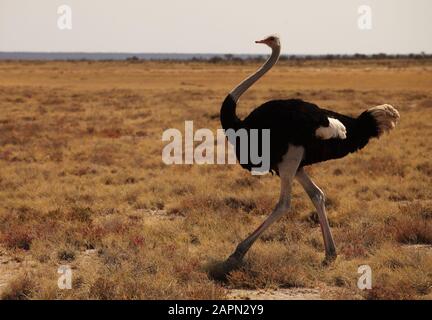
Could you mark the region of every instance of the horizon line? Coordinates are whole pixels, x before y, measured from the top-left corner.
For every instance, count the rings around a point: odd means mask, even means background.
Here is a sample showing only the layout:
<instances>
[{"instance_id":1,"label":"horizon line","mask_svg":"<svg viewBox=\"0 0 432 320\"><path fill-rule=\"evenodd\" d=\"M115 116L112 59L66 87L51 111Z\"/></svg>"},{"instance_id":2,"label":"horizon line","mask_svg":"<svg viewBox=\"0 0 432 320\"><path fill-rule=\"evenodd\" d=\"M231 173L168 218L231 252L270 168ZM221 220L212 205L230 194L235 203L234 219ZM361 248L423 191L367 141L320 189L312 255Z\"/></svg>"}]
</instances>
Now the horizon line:
<instances>
[{"instance_id":1,"label":"horizon line","mask_svg":"<svg viewBox=\"0 0 432 320\"><path fill-rule=\"evenodd\" d=\"M270 55L270 53L243 53L221 52L155 52L111 51L0 51L0 54L119 54L142 55L229 55L256 56L263 56ZM338 55L345 55L349 56L354 55L387 55L391 56L400 55L432 55L432 52L420 51L421 52L395 53L380 52L366 53L362 52L346 53L281 53L281 56L315 56Z\"/></svg>"}]
</instances>

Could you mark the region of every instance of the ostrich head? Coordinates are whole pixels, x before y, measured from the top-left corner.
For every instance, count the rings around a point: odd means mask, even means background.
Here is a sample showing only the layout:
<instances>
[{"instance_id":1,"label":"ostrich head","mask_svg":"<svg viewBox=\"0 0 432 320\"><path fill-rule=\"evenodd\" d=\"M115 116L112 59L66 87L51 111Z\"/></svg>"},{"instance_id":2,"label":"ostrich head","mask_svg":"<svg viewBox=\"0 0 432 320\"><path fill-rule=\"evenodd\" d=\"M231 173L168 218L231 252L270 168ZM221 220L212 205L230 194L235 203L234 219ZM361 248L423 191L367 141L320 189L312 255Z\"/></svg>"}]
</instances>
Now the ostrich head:
<instances>
[{"instance_id":1,"label":"ostrich head","mask_svg":"<svg viewBox=\"0 0 432 320\"><path fill-rule=\"evenodd\" d=\"M275 35L271 35L262 40L255 41L255 43L260 43L265 44L273 49L274 49L281 46L279 37Z\"/></svg>"}]
</instances>

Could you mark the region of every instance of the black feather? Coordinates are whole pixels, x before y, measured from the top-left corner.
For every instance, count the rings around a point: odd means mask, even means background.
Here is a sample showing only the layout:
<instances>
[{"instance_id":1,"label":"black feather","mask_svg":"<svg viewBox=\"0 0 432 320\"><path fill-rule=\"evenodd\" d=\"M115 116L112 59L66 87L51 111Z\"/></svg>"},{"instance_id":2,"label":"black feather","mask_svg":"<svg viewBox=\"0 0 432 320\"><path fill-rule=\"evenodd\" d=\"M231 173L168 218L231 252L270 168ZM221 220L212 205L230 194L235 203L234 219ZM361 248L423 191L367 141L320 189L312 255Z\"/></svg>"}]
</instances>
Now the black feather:
<instances>
[{"instance_id":1,"label":"black feather","mask_svg":"<svg viewBox=\"0 0 432 320\"><path fill-rule=\"evenodd\" d=\"M265 103L254 110L242 121L236 116L236 104L229 94L221 107L221 122L224 129L232 129L237 130L242 128L248 131L252 129L270 129L270 168L278 174L278 165L287 151L290 144L305 147L305 154L300 166L304 166L319 162L343 157L364 147L368 142L370 138L378 136L377 124L371 114L365 111L359 117L355 118L320 108L314 104L297 99L281 100L273 100ZM346 139L335 138L323 140L316 137L315 132L319 127L329 127L329 117L337 119L345 125L347 132ZM241 164L245 169L249 170L256 165L249 162ZM237 158L239 159L241 144L237 138L236 148ZM259 141L258 150L262 150L261 145L262 141Z\"/></svg>"}]
</instances>

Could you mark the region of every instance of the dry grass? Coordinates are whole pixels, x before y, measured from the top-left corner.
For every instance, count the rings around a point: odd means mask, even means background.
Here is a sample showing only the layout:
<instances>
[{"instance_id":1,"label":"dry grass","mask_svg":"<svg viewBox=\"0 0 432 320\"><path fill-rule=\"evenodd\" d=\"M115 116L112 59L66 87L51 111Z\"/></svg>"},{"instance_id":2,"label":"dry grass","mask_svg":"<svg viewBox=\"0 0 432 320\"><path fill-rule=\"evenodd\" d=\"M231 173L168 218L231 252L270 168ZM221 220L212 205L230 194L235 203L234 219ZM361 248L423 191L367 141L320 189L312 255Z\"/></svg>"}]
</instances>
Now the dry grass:
<instances>
[{"instance_id":1,"label":"dry grass","mask_svg":"<svg viewBox=\"0 0 432 320\"><path fill-rule=\"evenodd\" d=\"M297 183L294 187L293 213L271 228L253 247L243 268L232 273L225 284L208 277L209 268L226 257L240 240L255 228L272 208L278 195L278 180L273 176L253 177L237 165L167 166L161 162L162 130L173 127L183 130L185 120L194 120L195 128L217 128L220 104L228 90L254 69L257 65L213 65L202 63L45 62L0 62L0 247L4 255L17 260L18 266L3 292L5 299L170 299L215 299L227 297L227 289L252 289L329 286L341 289L329 298L408 299L432 299L432 248L423 245L432 245L432 167L430 163L432 126L432 62L427 61L411 63L406 61L346 63L322 61L297 65L283 62L243 98L239 110L241 116L266 99L298 97L347 114L356 114L373 105L388 103L398 107L402 118L399 127L391 134L371 143L361 152L343 159L314 166L309 171L328 196L328 213L340 255L332 266L322 266L323 244L313 207ZM368 263L373 269L373 291L357 290L357 266ZM73 267L73 290L58 290L57 269L63 263Z\"/></svg>"}]
</instances>

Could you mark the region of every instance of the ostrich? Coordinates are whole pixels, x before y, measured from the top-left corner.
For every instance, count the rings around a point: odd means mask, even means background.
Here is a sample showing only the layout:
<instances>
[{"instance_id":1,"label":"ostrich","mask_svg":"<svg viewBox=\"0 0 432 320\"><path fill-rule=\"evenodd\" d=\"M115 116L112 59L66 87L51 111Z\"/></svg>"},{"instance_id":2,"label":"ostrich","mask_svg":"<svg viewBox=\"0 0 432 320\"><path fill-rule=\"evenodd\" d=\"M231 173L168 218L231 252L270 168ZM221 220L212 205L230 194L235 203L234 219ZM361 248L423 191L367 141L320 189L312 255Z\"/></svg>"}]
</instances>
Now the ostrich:
<instances>
[{"instance_id":1,"label":"ostrich","mask_svg":"<svg viewBox=\"0 0 432 320\"><path fill-rule=\"evenodd\" d=\"M225 132L229 129L237 130L241 129L254 130L270 129L270 169L280 177L280 194L278 202L270 215L257 229L238 245L236 249L229 257L226 262L229 267L239 266L247 252L253 244L268 227L289 211L291 199L291 191L293 180L297 179L309 197L317 211L325 248L325 264L332 261L337 257L336 249L325 210L325 196L323 192L311 179L303 168L308 165L332 159L338 159L363 148L368 142L370 138L378 138L385 132L394 128L400 117L398 111L390 105L386 104L373 107L365 111L355 118L320 108L314 104L297 99L279 100L268 101L251 112L244 120L240 120L236 114L237 103L242 94L275 65L279 58L281 47L279 38L273 35L254 43L265 44L271 48L272 52L270 57L257 71L242 82L229 93L223 102L220 113L221 124ZM251 170L251 161L240 164L246 169ZM236 144L236 155L240 161L239 145Z\"/></svg>"}]
</instances>

